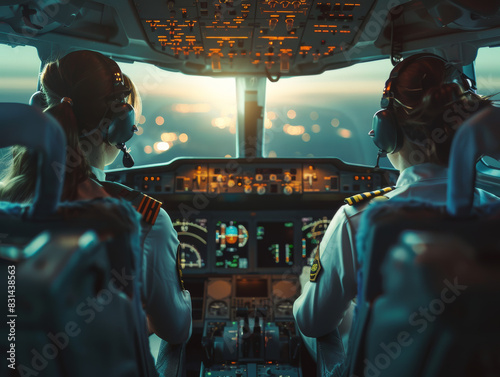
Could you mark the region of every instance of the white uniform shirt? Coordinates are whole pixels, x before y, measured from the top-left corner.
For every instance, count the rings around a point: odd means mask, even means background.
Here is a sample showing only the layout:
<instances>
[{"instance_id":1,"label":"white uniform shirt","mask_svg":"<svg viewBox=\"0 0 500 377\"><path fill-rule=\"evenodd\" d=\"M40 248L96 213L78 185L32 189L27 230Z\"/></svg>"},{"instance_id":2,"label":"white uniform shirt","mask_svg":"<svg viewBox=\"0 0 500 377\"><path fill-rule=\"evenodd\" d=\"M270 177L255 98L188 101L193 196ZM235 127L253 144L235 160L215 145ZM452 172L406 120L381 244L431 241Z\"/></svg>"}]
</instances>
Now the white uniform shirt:
<instances>
[{"instance_id":1,"label":"white uniform shirt","mask_svg":"<svg viewBox=\"0 0 500 377\"><path fill-rule=\"evenodd\" d=\"M338 327L357 293L356 254L355 235L357 231L361 214L368 204L370 200L355 206L344 205L337 212L329 225L320 245L319 256L322 269L316 282L307 282L304 286L301 296L294 302L293 313L299 328L304 335L315 338L328 334ZM383 195L389 198L395 197L420 200L443 206L446 204L447 176L447 168L434 164L427 163L410 167L404 170L397 180L396 189ZM480 205L489 203L498 202L499 198L482 190L476 189L474 201L474 205Z\"/></svg>"},{"instance_id":2,"label":"white uniform shirt","mask_svg":"<svg viewBox=\"0 0 500 377\"><path fill-rule=\"evenodd\" d=\"M172 344L179 344L188 340L192 330L192 314L191 299L189 291L181 289L178 277L177 266L177 248L179 243L176 232L170 218L165 210L161 209L153 226L146 226L142 224L140 239L143 252L143 303L144 309L156 333L159 337ZM100 182L105 180L105 172L92 166L92 171Z\"/></svg>"}]
</instances>

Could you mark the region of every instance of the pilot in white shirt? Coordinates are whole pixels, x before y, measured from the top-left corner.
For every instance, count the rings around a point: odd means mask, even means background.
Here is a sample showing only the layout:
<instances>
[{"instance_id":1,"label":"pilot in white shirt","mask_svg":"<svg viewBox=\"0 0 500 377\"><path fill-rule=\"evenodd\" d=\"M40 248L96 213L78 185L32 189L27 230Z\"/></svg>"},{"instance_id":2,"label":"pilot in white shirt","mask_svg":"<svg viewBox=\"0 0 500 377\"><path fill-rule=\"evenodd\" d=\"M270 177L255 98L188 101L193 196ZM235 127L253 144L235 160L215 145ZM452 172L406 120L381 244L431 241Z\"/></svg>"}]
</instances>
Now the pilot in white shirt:
<instances>
[{"instance_id":1,"label":"pilot in white shirt","mask_svg":"<svg viewBox=\"0 0 500 377\"><path fill-rule=\"evenodd\" d=\"M381 103L383 109L375 114L370 135L380 151L379 156L387 156L394 167L401 172L394 189L387 187L375 201L394 197L424 201L445 207L447 187L447 164L453 136L458 126L475 111L490 105L489 101L473 93L465 76L443 59L431 54L419 54L405 59L395 67L386 83ZM303 278L307 271L306 267L301 277L302 295L294 302L293 313L299 329L305 337L305 343L311 353L315 353L315 338L329 334L337 328L342 332L345 323L350 321L351 304L357 293L357 266L356 235L363 210L373 201L373 195L369 195L371 200L359 200L359 196L347 199L352 205L344 205L335 214L321 242L310 275L310 281L304 283ZM475 190L474 206L498 202L499 198L480 189ZM462 111L459 115L453 110L458 106Z\"/></svg>"},{"instance_id":2,"label":"pilot in white shirt","mask_svg":"<svg viewBox=\"0 0 500 377\"><path fill-rule=\"evenodd\" d=\"M150 326L159 337L172 344L179 344L187 341L191 335L192 327L192 310L190 293L181 286L177 261L177 251L179 243L175 229L166 211L160 208L153 226L141 220L141 232L140 241L143 252L142 296L144 309L147 315ZM105 172L92 166L92 171L100 182L105 182Z\"/></svg>"},{"instance_id":3,"label":"pilot in white shirt","mask_svg":"<svg viewBox=\"0 0 500 377\"><path fill-rule=\"evenodd\" d=\"M367 200L352 206L347 204L341 207L334 216L319 246L319 257L321 265L321 269L314 282L310 281L304 284L301 296L295 301L293 309L294 316L301 331L306 336L316 338L328 334L337 328L343 321L344 317L357 293L357 260L355 238L362 212L374 201ZM399 177L395 189L384 194L383 197L390 199L394 197L427 201L436 205L446 205L447 175L448 168L436 164L425 163L406 168ZM475 205L498 202L499 198L480 189L476 189L475 196Z\"/></svg>"}]
</instances>

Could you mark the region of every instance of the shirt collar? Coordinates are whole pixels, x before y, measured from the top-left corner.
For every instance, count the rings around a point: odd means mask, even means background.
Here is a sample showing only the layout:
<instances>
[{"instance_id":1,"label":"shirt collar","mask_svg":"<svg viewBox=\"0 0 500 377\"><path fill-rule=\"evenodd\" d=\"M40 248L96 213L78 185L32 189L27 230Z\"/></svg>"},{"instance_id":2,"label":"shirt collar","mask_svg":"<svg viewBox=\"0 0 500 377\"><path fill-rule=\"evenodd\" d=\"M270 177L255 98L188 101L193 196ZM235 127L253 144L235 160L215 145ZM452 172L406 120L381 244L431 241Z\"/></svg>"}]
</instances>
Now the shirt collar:
<instances>
[{"instance_id":1,"label":"shirt collar","mask_svg":"<svg viewBox=\"0 0 500 377\"><path fill-rule=\"evenodd\" d=\"M423 164L415 165L407 168L401 173L397 181L396 186L399 187L412 184L416 182L438 179L447 179L447 174L448 170L447 167L435 164L429 163L425 163Z\"/></svg>"},{"instance_id":2,"label":"shirt collar","mask_svg":"<svg viewBox=\"0 0 500 377\"><path fill-rule=\"evenodd\" d=\"M100 181L105 181L106 179L106 175L104 171L100 169L93 166L91 166L92 173L95 175L99 182Z\"/></svg>"}]
</instances>

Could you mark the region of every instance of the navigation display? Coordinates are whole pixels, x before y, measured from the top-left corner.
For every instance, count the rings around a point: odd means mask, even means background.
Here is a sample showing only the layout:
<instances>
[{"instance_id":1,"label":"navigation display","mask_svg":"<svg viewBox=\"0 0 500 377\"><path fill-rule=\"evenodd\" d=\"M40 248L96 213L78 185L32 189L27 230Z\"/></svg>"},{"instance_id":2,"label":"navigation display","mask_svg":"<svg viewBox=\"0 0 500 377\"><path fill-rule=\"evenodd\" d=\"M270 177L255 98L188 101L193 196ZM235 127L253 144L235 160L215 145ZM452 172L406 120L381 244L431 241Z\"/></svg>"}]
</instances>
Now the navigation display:
<instances>
[{"instance_id":1,"label":"navigation display","mask_svg":"<svg viewBox=\"0 0 500 377\"><path fill-rule=\"evenodd\" d=\"M306 260L307 265L312 265L313 260L318 246L325 233L330 221L328 217L325 216L321 218L306 217L302 218L302 224L301 253L302 260Z\"/></svg>"},{"instance_id":2,"label":"navigation display","mask_svg":"<svg viewBox=\"0 0 500 377\"><path fill-rule=\"evenodd\" d=\"M294 250L294 241L293 222L257 222L257 248L258 252L257 263L258 268L265 267L269 268L278 267L287 267L292 266L294 262L293 258Z\"/></svg>"},{"instance_id":3,"label":"navigation display","mask_svg":"<svg viewBox=\"0 0 500 377\"><path fill-rule=\"evenodd\" d=\"M174 228L177 232L180 245L180 263L182 269L200 269L206 267L207 253L207 220L199 218L192 221L188 221L184 219L177 219L173 221Z\"/></svg>"},{"instance_id":4,"label":"navigation display","mask_svg":"<svg viewBox=\"0 0 500 377\"><path fill-rule=\"evenodd\" d=\"M216 243L216 268L232 268L247 269L248 267L248 223L244 222L230 221L217 221L215 235Z\"/></svg>"}]
</instances>

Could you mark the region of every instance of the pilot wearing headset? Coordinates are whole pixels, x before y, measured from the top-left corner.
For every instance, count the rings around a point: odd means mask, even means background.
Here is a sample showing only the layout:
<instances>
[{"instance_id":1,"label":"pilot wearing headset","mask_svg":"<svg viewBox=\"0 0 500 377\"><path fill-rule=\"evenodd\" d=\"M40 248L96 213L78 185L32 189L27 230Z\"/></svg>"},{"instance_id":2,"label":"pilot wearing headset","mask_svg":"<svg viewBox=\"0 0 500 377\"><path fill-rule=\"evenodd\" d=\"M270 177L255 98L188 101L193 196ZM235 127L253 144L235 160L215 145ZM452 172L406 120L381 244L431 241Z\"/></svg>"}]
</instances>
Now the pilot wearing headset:
<instances>
[{"instance_id":1,"label":"pilot wearing headset","mask_svg":"<svg viewBox=\"0 0 500 377\"><path fill-rule=\"evenodd\" d=\"M379 150L378 158L385 156L400 173L396 186L354 196L345 200L346 204L339 209L333 218L319 246L310 272L305 268L303 274L308 273L309 281L303 284L301 296L295 301L293 308L294 317L310 351L315 352L313 339L329 334L351 318L347 314L357 293L357 273L358 267L355 238L361 213L373 201L389 199L393 197L421 200L446 205L447 166L453 135L462 122L480 108L490 105L490 101L475 94L467 77L443 58L430 54L418 54L405 59L393 69L386 83L381 103L382 109L375 114L370 135ZM499 201L498 197L476 188L475 205Z\"/></svg>"},{"instance_id":2,"label":"pilot wearing headset","mask_svg":"<svg viewBox=\"0 0 500 377\"><path fill-rule=\"evenodd\" d=\"M104 166L112 163L121 150L123 154L123 164L128 167L134 165L125 145L137 129L135 125L136 115L133 105L140 108L140 99L132 82L124 76L116 63L102 54L91 51L75 51L54 62L48 63L41 74L41 93L35 94L34 101L47 107L47 111L57 119L65 131L68 143L62 201L100 198L108 196L120 197L131 202L142 216L140 240L143 254L142 285L142 301L150 329L163 339L172 344L179 344L188 341L192 328L191 299L188 291L184 289L178 268L178 239L169 216L161 207L161 203L139 192L122 185L105 181ZM18 202L29 202L33 196L36 179L36 165L31 154L25 148L17 146L13 151L13 163L0 191L0 199Z\"/></svg>"}]
</instances>

